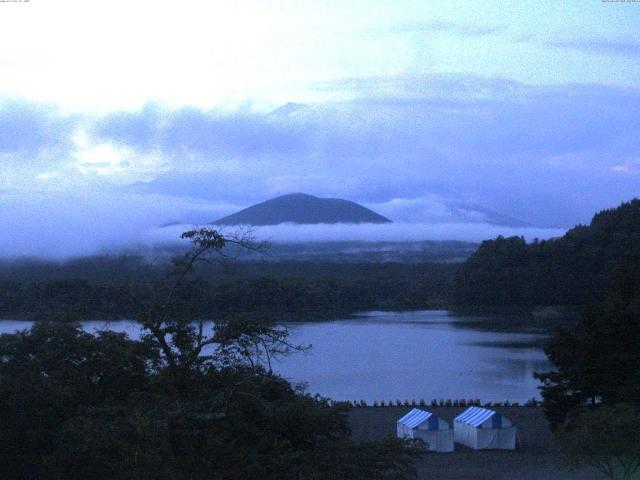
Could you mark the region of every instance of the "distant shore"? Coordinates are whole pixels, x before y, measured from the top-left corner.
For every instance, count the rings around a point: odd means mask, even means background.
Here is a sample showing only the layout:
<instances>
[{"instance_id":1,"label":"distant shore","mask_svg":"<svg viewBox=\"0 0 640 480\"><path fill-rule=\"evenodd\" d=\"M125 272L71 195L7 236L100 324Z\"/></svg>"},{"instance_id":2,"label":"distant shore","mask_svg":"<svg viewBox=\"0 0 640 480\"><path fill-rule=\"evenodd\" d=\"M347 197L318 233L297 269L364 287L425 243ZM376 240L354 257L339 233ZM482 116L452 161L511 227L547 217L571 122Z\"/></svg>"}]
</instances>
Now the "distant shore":
<instances>
[{"instance_id":1,"label":"distant shore","mask_svg":"<svg viewBox=\"0 0 640 480\"><path fill-rule=\"evenodd\" d=\"M558 328L574 325L584 308L580 306L554 305L544 306L529 305L525 306L451 306L447 309L453 317L464 317L455 322L460 326L484 330L525 333L552 333Z\"/></svg>"},{"instance_id":2,"label":"distant shore","mask_svg":"<svg viewBox=\"0 0 640 480\"><path fill-rule=\"evenodd\" d=\"M480 307L435 305L428 308L410 309L380 309L371 311L392 312L414 312L440 310L447 311L452 318L452 324L462 328L500 332L521 333L530 333L547 335L553 333L557 328L574 325L582 309L574 306L529 306L507 307ZM332 313L308 311L302 314L281 314L253 312L257 315L266 315L272 318L276 323L285 324L292 324L308 322L322 322L358 320L363 312L359 311L351 312L336 312ZM59 317L45 319L49 321L74 322L98 321L105 322L136 321L132 318L78 318L71 316L60 315ZM0 322L12 321L29 322L40 321L31 315L15 315L14 318L0 318ZM542 342L524 344L521 346L543 346Z\"/></svg>"}]
</instances>

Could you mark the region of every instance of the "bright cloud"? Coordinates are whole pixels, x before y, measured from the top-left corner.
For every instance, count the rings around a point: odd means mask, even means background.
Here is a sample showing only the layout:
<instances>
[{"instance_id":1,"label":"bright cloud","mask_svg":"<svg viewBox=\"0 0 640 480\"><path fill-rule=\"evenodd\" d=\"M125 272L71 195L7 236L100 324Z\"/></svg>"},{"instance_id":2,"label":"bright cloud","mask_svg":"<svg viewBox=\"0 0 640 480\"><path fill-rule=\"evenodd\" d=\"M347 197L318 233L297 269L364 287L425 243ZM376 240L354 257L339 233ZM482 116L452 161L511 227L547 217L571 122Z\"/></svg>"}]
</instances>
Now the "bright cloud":
<instances>
[{"instance_id":1,"label":"bright cloud","mask_svg":"<svg viewBox=\"0 0 640 480\"><path fill-rule=\"evenodd\" d=\"M539 84L594 82L629 86L637 81L638 56L636 39L639 23L636 5L617 5L604 2L513 2L487 0L478 6L467 1L437 0L378 1L264 0L161 2L151 0L95 2L78 0L61 0L17 5L3 5L0 14L0 42L11 47L0 53L0 94L59 104L65 111L98 112L138 109L153 100L177 107L191 105L207 108L218 106L236 107L248 104L272 107L289 101L306 102L346 99L339 92L314 89L318 83L344 78L445 73L504 78Z\"/></svg>"}]
</instances>

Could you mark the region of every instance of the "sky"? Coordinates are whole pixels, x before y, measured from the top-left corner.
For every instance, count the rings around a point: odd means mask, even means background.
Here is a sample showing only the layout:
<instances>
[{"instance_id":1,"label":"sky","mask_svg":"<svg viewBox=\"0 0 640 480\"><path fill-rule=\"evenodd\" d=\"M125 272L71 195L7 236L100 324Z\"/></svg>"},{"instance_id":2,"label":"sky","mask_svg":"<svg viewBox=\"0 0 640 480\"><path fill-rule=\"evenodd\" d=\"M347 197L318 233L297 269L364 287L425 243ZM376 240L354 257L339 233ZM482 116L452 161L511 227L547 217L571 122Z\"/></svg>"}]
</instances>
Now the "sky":
<instances>
[{"instance_id":1,"label":"sky","mask_svg":"<svg viewBox=\"0 0 640 480\"><path fill-rule=\"evenodd\" d=\"M287 228L269 230L270 239L343 239L420 237L480 240L503 232L550 237L576 224L588 222L593 213L636 196L640 180L640 3L584 0L558 2L522 1L270 1L113 1L0 2L0 64L0 255L73 255L158 238L158 227L169 222L204 223L280 194L302 192L357 201L394 220L398 228Z\"/></svg>"}]
</instances>

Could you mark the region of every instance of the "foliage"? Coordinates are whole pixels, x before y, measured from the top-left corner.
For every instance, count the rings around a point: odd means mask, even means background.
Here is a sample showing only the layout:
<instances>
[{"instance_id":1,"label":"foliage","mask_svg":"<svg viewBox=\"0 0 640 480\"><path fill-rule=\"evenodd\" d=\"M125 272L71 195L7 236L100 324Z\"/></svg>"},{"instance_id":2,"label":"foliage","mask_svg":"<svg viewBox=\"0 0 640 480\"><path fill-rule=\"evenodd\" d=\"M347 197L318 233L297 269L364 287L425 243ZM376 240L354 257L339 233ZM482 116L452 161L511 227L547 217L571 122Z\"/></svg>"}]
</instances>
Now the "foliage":
<instances>
[{"instance_id":1,"label":"foliage","mask_svg":"<svg viewBox=\"0 0 640 480\"><path fill-rule=\"evenodd\" d=\"M596 469L612 480L631 480L640 468L640 411L636 408L621 403L611 407L602 407L580 413L571 429L561 435L567 453L576 466L587 465Z\"/></svg>"},{"instance_id":2,"label":"foliage","mask_svg":"<svg viewBox=\"0 0 640 480\"><path fill-rule=\"evenodd\" d=\"M150 385L150 375L158 361L158 354L149 343L129 341L124 335L111 332L99 332L95 336L84 332L76 325L38 323L29 330L12 335L0 335L0 435L3 439L3 447L0 451L3 467L8 472L24 472L24 478L38 478L41 458L55 454L57 434L77 413L83 406L126 404L132 391L144 392Z\"/></svg>"},{"instance_id":3,"label":"foliage","mask_svg":"<svg viewBox=\"0 0 640 480\"><path fill-rule=\"evenodd\" d=\"M288 332L263 317L248 315L225 317L212 332L206 329L197 307L203 293L197 278L190 279L195 263L210 253L219 253L230 241L253 249L248 238L227 238L207 229L188 232L185 236L193 241L193 250L175 264L174 273L163 282L155 282L139 302L138 319L145 332L141 341L130 341L125 335L108 332L86 333L75 323L39 322L27 331L0 336L0 431L3 478L74 479L98 478L111 479L328 480L338 478L400 480L416 477L411 457L417 452L397 440L360 444L353 443L342 407L332 407L327 399L310 397L270 371L270 363L274 356L287 355L301 348L288 342Z\"/></svg>"},{"instance_id":4,"label":"foliage","mask_svg":"<svg viewBox=\"0 0 640 480\"><path fill-rule=\"evenodd\" d=\"M455 266L447 264L326 264L316 262L267 264L237 262L231 270L221 265L207 263L196 265L197 281L190 278L180 284L178 297L183 304L190 300L193 311L182 308L181 313L196 318L202 314L212 319L228 315L255 313L285 320L311 320L340 317L359 311L377 309L388 310L442 307L447 304ZM153 295L157 284L164 281L163 267L158 266L156 270L142 262L128 262L114 256L112 263L102 259L98 268L104 268L104 274L92 273L83 268L66 267L70 278L40 278L34 279L9 272L0 283L0 318L73 321L89 319L103 319L108 320L137 318ZM123 273L112 272L115 268L123 264Z\"/></svg>"},{"instance_id":5,"label":"foliage","mask_svg":"<svg viewBox=\"0 0 640 480\"><path fill-rule=\"evenodd\" d=\"M419 445L412 445L393 437L388 437L384 440L379 442L368 442L357 444L350 442L337 442L324 445L316 452L303 476L304 479L323 480L346 479L355 480L385 479L392 480L401 480L415 476L415 470L412 459L421 451Z\"/></svg>"},{"instance_id":6,"label":"foliage","mask_svg":"<svg viewBox=\"0 0 640 480\"><path fill-rule=\"evenodd\" d=\"M215 358L224 365L245 364L255 371L265 366L271 374L272 370L272 361L279 356L287 356L296 351L305 350L304 346L291 344L288 340L288 332L285 328L276 326L262 318L245 315L222 319L216 323L216 331L212 339L216 344L218 349L216 357L200 355L203 360Z\"/></svg>"},{"instance_id":7,"label":"foliage","mask_svg":"<svg viewBox=\"0 0 640 480\"><path fill-rule=\"evenodd\" d=\"M499 238L483 242L479 248L458 270L454 284L454 303L460 305L492 306L519 305L588 305L603 301L609 292L620 287L617 277L622 275L627 280L626 289L636 289L640 283L640 275L637 270L632 274L640 259L640 199L635 199L614 209L602 211L594 216L589 226L578 226L570 230L561 238L527 244L522 237Z\"/></svg>"},{"instance_id":8,"label":"foliage","mask_svg":"<svg viewBox=\"0 0 640 480\"><path fill-rule=\"evenodd\" d=\"M611 405L622 402L631 403L640 406L640 321L640 301L629 298L625 294L612 296L602 306L588 308L583 316L573 328L559 330L553 338L545 350L554 367L553 371L535 374L544 383L541 388L546 414L553 429L569 421L588 403L594 405L600 403Z\"/></svg>"}]
</instances>

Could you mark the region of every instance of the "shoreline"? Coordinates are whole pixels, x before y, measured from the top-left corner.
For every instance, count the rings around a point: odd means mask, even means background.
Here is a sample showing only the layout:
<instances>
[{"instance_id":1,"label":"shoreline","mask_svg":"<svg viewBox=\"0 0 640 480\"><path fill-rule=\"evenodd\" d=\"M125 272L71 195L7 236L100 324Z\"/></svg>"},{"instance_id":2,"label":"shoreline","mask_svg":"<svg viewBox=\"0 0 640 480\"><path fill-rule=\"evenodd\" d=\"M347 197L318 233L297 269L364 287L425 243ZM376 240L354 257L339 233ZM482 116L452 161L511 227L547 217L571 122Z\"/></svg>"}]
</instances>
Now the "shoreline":
<instances>
[{"instance_id":1,"label":"shoreline","mask_svg":"<svg viewBox=\"0 0 640 480\"><path fill-rule=\"evenodd\" d=\"M394 314L441 311L446 312L452 319L451 324L465 328L496 331L531 333L544 332L552 333L555 328L573 325L582 311L583 307L557 305L545 306L491 307L475 307L448 305L431 305L421 308L413 308L405 309L384 307L361 311L324 313L311 311L302 313L242 312L237 313L257 314L271 316L276 323L308 323L358 320L369 314L378 312ZM58 318L44 319L44 321L67 322L103 321L108 322L137 321L133 318L103 318L99 316L92 318ZM43 321L43 319L33 318L32 314L17 314L10 318L0 318L0 322L9 321L30 322ZM227 313L224 315L232 315L235 313Z\"/></svg>"}]
</instances>

